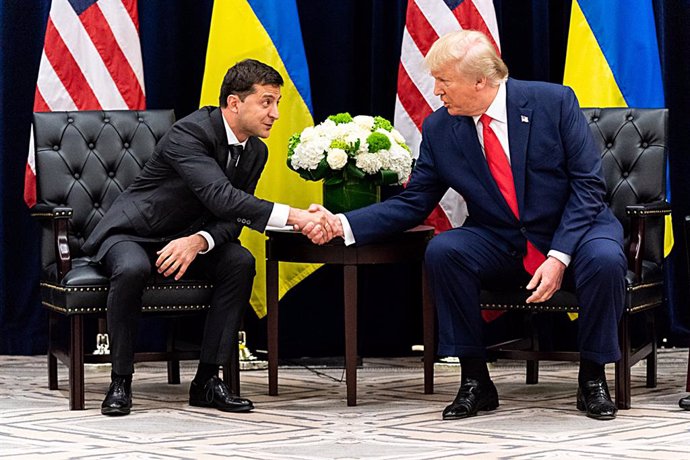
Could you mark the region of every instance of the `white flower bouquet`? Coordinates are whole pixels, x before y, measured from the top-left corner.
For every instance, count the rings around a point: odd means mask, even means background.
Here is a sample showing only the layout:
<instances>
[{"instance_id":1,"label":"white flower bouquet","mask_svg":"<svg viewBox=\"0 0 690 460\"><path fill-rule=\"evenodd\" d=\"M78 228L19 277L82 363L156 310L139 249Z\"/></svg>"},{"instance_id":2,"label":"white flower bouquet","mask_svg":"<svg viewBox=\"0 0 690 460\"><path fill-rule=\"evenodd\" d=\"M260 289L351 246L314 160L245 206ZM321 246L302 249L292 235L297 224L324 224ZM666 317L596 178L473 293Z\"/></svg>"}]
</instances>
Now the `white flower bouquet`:
<instances>
[{"instance_id":1,"label":"white flower bouquet","mask_svg":"<svg viewBox=\"0 0 690 460\"><path fill-rule=\"evenodd\" d=\"M347 112L330 116L321 123L293 135L288 141L288 166L305 179L314 181L323 180L325 185L335 185L342 182L359 181L368 181L378 185L401 184L407 181L412 169L412 157L403 137L386 118L360 115L353 117Z\"/></svg>"}]
</instances>

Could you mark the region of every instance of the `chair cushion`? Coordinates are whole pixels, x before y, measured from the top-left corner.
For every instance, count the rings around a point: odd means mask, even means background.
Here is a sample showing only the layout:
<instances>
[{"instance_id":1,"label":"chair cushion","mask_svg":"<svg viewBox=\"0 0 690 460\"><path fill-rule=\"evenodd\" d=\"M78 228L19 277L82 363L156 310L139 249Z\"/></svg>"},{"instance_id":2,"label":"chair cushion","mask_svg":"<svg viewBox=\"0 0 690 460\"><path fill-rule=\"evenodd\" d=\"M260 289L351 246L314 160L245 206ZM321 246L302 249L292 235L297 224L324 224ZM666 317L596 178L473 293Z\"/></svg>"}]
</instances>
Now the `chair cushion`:
<instances>
[{"instance_id":1,"label":"chair cushion","mask_svg":"<svg viewBox=\"0 0 690 460\"><path fill-rule=\"evenodd\" d=\"M518 310L542 312L556 311L569 312L577 312L579 307L575 293L565 290L558 290L548 302L527 304L523 301L528 297L527 291L522 286L521 288L496 291L482 290L480 294L481 309L498 310ZM663 281L662 270L654 263L643 263L642 274L642 280L637 283L633 282L634 276L632 272L628 270L626 277L626 294L625 305L626 311L633 313L655 307L661 304L663 297Z\"/></svg>"},{"instance_id":2,"label":"chair cushion","mask_svg":"<svg viewBox=\"0 0 690 460\"><path fill-rule=\"evenodd\" d=\"M101 266L90 261L86 258L75 258L71 269L59 284L57 280L55 266L49 266L44 275L44 280L41 284L42 302L44 306L52 310L66 315L100 313L105 312L108 292L108 278L104 273ZM184 280L176 281L156 274L151 277L145 290L142 301L142 310L146 312L177 312L209 309L213 285L207 280Z\"/></svg>"}]
</instances>

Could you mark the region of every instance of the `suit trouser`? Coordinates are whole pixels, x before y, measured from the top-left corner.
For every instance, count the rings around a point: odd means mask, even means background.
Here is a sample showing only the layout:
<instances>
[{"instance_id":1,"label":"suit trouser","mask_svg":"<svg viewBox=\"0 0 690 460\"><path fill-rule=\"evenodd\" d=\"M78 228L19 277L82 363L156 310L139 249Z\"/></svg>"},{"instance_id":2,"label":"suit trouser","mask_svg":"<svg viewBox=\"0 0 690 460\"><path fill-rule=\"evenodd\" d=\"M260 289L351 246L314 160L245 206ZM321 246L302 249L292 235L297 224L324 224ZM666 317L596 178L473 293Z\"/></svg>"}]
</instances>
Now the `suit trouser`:
<instances>
[{"instance_id":1,"label":"suit trouser","mask_svg":"<svg viewBox=\"0 0 690 460\"><path fill-rule=\"evenodd\" d=\"M452 229L433 238L427 248L425 260L436 304L439 327L439 354L443 356L457 356L463 358L486 358L486 349L483 335L484 323L481 316L479 297L482 286L491 289L522 285L526 285L531 277L524 269L521 254L483 229L473 227ZM618 342L618 324L624 305L626 263L621 244L613 239L600 238L587 240L586 234L572 256L571 262L565 273L563 287L574 287L580 305L578 321L578 347L581 357L601 364L616 361L621 358ZM525 290L525 299L530 295Z\"/></svg>"},{"instance_id":2,"label":"suit trouser","mask_svg":"<svg viewBox=\"0 0 690 460\"><path fill-rule=\"evenodd\" d=\"M255 271L255 261L250 252L238 243L230 242L216 247L209 253L197 256L184 276L193 279L195 274L211 280L214 285L210 308L206 317L201 348L200 362L220 365L228 362L239 328L240 322L249 303ZM107 303L107 319L111 350L111 358L114 372L123 375L132 374L134 370L133 359L141 311L143 291L155 268L156 252L161 246L127 241L116 243L106 254L103 261L111 279Z\"/></svg>"}]
</instances>

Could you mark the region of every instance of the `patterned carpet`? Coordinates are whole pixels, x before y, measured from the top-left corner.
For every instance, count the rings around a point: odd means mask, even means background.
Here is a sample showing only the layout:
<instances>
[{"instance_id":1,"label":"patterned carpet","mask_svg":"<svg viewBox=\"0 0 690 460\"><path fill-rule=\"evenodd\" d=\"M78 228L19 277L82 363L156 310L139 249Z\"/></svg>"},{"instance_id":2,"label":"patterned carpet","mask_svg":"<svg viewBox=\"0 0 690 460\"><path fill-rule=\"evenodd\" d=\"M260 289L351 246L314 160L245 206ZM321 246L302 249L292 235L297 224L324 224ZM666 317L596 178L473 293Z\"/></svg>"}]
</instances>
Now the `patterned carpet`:
<instances>
[{"instance_id":1,"label":"patterned carpet","mask_svg":"<svg viewBox=\"0 0 690 460\"><path fill-rule=\"evenodd\" d=\"M135 405L131 416L110 419L99 414L99 406L109 381L109 366L87 366L85 411L68 411L65 368L60 368L60 391L48 391L44 357L0 357L0 458L116 458L191 459L220 457L250 459L353 459L548 458L690 459L690 411L679 410L676 400L684 394L688 349L659 351L659 387L652 389L644 388L643 367L634 367L633 409L621 412L615 421L604 422L588 419L575 409L576 367L572 364L542 364L539 385L524 385L524 370L519 363L505 361L491 366L502 404L494 413L457 421L441 421L440 413L457 391L459 370L453 365L436 365L436 394L424 396L420 358L366 359L358 374L358 406L346 407L343 369L327 368L282 367L280 371L280 397L267 396L267 371L242 371L243 395L253 400L257 408L251 414L228 414L187 405L188 386L196 366L191 362L183 364L181 385L166 385L165 367L159 363L138 365L133 388Z\"/></svg>"}]
</instances>

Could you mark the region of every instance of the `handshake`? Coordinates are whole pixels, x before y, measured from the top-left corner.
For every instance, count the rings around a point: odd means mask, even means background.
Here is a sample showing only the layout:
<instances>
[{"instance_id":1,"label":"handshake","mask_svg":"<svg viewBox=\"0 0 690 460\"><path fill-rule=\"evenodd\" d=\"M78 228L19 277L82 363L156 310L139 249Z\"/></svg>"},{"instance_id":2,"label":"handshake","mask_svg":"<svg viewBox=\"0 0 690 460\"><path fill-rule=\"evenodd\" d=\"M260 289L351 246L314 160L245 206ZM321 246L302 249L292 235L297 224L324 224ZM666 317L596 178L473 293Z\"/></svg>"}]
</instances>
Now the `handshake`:
<instances>
[{"instance_id":1,"label":"handshake","mask_svg":"<svg viewBox=\"0 0 690 460\"><path fill-rule=\"evenodd\" d=\"M295 230L300 231L314 243L320 245L328 242L335 237L344 237L343 227L340 219L321 205L317 204L313 204L306 210L295 208L290 208L288 220L288 225L292 225Z\"/></svg>"}]
</instances>

